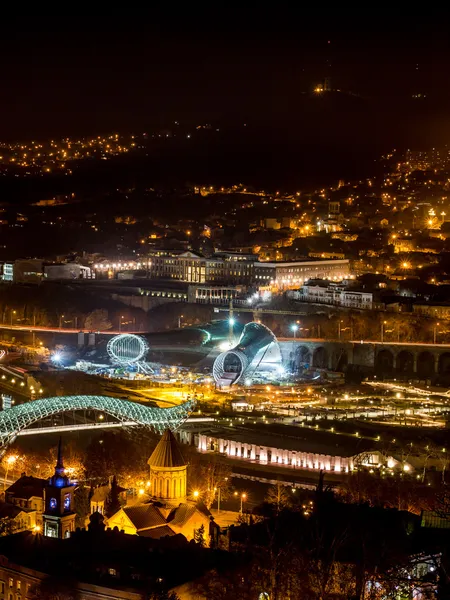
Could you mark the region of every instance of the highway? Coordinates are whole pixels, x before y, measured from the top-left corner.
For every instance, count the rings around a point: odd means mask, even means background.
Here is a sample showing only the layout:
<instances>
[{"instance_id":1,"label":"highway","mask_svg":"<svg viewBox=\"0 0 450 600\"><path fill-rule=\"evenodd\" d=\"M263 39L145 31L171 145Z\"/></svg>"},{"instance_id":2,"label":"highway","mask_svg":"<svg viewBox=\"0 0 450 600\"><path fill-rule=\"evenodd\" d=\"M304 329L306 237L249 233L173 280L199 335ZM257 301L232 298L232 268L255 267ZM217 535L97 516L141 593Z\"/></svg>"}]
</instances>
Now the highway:
<instances>
[{"instance_id":1,"label":"highway","mask_svg":"<svg viewBox=\"0 0 450 600\"><path fill-rule=\"evenodd\" d=\"M134 331L117 331L111 330L99 331L95 331L84 329L61 327L49 327L25 325L13 325L1 324L0 329L16 331L31 332L38 332L55 333L68 334L89 333L93 333L112 336L122 334L143 334L146 332Z\"/></svg>"}]
</instances>

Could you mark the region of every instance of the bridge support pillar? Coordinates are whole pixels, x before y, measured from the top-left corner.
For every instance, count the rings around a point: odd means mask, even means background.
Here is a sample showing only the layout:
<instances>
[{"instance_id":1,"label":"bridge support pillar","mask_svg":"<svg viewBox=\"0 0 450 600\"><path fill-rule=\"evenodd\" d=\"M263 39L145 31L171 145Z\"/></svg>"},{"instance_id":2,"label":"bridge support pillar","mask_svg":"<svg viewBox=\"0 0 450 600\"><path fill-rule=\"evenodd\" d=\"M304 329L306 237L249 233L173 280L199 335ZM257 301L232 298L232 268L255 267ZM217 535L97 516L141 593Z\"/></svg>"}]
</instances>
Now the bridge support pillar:
<instances>
[{"instance_id":1,"label":"bridge support pillar","mask_svg":"<svg viewBox=\"0 0 450 600\"><path fill-rule=\"evenodd\" d=\"M434 374L438 374L439 372L439 358L440 358L438 354L437 353L434 357Z\"/></svg>"},{"instance_id":2,"label":"bridge support pillar","mask_svg":"<svg viewBox=\"0 0 450 600\"><path fill-rule=\"evenodd\" d=\"M393 370L396 370L397 366L397 355L393 353Z\"/></svg>"},{"instance_id":3,"label":"bridge support pillar","mask_svg":"<svg viewBox=\"0 0 450 600\"><path fill-rule=\"evenodd\" d=\"M79 331L77 337L77 341L78 347L83 347L85 344L85 333L81 331Z\"/></svg>"},{"instance_id":4,"label":"bridge support pillar","mask_svg":"<svg viewBox=\"0 0 450 600\"><path fill-rule=\"evenodd\" d=\"M413 373L417 373L417 354L414 354L413 357Z\"/></svg>"},{"instance_id":5,"label":"bridge support pillar","mask_svg":"<svg viewBox=\"0 0 450 600\"><path fill-rule=\"evenodd\" d=\"M333 370L333 354L331 351L328 357L328 370Z\"/></svg>"}]
</instances>

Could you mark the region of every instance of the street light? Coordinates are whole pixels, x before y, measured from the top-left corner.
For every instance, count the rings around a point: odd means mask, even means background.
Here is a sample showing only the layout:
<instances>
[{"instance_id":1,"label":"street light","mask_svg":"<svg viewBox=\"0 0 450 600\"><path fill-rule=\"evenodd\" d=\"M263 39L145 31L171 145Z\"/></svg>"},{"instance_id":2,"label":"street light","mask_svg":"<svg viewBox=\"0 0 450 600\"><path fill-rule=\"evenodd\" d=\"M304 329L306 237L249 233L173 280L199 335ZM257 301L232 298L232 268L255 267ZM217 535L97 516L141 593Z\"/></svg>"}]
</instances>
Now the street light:
<instances>
[{"instance_id":1,"label":"street light","mask_svg":"<svg viewBox=\"0 0 450 600\"><path fill-rule=\"evenodd\" d=\"M178 320L178 328L181 328L181 319L185 316L183 315L179 315Z\"/></svg>"},{"instance_id":2,"label":"street light","mask_svg":"<svg viewBox=\"0 0 450 600\"><path fill-rule=\"evenodd\" d=\"M243 511L243 502L245 502L247 498L247 494L246 493L242 493L241 495L240 512L242 515Z\"/></svg>"},{"instance_id":3,"label":"street light","mask_svg":"<svg viewBox=\"0 0 450 600\"><path fill-rule=\"evenodd\" d=\"M217 490L218 494L218 498L217 511L218 515L220 512L221 492L221 487L214 487L214 488L215 493ZM225 477L225 482L227 482L228 481L228 477Z\"/></svg>"},{"instance_id":4,"label":"street light","mask_svg":"<svg viewBox=\"0 0 450 600\"><path fill-rule=\"evenodd\" d=\"M294 340L296 339L296 332L297 332L299 328L297 324L293 324L292 326L291 324L291 330L292 328Z\"/></svg>"},{"instance_id":5,"label":"street light","mask_svg":"<svg viewBox=\"0 0 450 600\"><path fill-rule=\"evenodd\" d=\"M60 314L59 321L59 328L63 327L62 326L62 319L63 319L65 315L63 313L61 316Z\"/></svg>"},{"instance_id":6,"label":"street light","mask_svg":"<svg viewBox=\"0 0 450 600\"><path fill-rule=\"evenodd\" d=\"M384 327L387 323L387 321L385 320L381 322L381 343L384 343Z\"/></svg>"},{"instance_id":7,"label":"street light","mask_svg":"<svg viewBox=\"0 0 450 600\"><path fill-rule=\"evenodd\" d=\"M196 499L198 499L199 495L199 491L197 490L196 489L193 493L193 497Z\"/></svg>"},{"instance_id":8,"label":"street light","mask_svg":"<svg viewBox=\"0 0 450 600\"><path fill-rule=\"evenodd\" d=\"M119 333L121 332L122 326L122 321L124 318L123 314L122 316L121 314L119 321Z\"/></svg>"},{"instance_id":9,"label":"street light","mask_svg":"<svg viewBox=\"0 0 450 600\"><path fill-rule=\"evenodd\" d=\"M11 323L10 323L12 327L13 323L13 315L16 315L16 310L12 310L10 315L11 319L10 318Z\"/></svg>"},{"instance_id":10,"label":"street light","mask_svg":"<svg viewBox=\"0 0 450 600\"><path fill-rule=\"evenodd\" d=\"M437 332L437 328L440 324L439 322L434 325L433 338L433 343L436 344Z\"/></svg>"}]
</instances>

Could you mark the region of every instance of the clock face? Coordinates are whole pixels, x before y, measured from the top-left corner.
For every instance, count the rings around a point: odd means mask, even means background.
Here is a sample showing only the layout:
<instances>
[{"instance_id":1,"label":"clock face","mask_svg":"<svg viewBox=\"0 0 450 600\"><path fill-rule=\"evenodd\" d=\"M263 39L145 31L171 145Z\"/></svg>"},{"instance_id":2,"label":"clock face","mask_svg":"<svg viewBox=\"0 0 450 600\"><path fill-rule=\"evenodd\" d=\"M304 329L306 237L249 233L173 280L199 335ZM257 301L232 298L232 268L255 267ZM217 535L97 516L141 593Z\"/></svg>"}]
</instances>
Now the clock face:
<instances>
[{"instance_id":1,"label":"clock face","mask_svg":"<svg viewBox=\"0 0 450 600\"><path fill-rule=\"evenodd\" d=\"M51 498L49 502L49 505L50 509L56 509L57 505L57 501L56 498Z\"/></svg>"}]
</instances>

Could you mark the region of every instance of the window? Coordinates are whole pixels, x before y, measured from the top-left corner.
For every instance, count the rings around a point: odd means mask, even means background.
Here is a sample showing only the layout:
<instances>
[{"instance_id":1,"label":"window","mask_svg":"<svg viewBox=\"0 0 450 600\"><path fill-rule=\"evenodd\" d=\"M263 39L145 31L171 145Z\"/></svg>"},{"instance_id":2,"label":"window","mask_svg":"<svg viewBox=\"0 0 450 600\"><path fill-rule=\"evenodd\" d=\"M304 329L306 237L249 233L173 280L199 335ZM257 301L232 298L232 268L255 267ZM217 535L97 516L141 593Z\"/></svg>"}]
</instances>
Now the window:
<instances>
[{"instance_id":1,"label":"window","mask_svg":"<svg viewBox=\"0 0 450 600\"><path fill-rule=\"evenodd\" d=\"M13 579L11 578L9 578L9 587L12 588L14 583Z\"/></svg>"},{"instance_id":2,"label":"window","mask_svg":"<svg viewBox=\"0 0 450 600\"><path fill-rule=\"evenodd\" d=\"M51 498L49 502L49 505L50 509L55 509L57 507L57 503L56 498Z\"/></svg>"},{"instance_id":3,"label":"window","mask_svg":"<svg viewBox=\"0 0 450 600\"><path fill-rule=\"evenodd\" d=\"M3 594L4 594L5 590L5 583L6 582L2 581L0 583L0 593Z\"/></svg>"},{"instance_id":4,"label":"window","mask_svg":"<svg viewBox=\"0 0 450 600\"><path fill-rule=\"evenodd\" d=\"M16 583L16 589L19 590L21 589L21 582L19 579Z\"/></svg>"},{"instance_id":5,"label":"window","mask_svg":"<svg viewBox=\"0 0 450 600\"><path fill-rule=\"evenodd\" d=\"M112 568L109 568L108 570L108 574L115 577L116 575L117 577L117 573L116 569Z\"/></svg>"},{"instance_id":6,"label":"window","mask_svg":"<svg viewBox=\"0 0 450 600\"><path fill-rule=\"evenodd\" d=\"M69 493L64 495L64 509L68 511L70 510L71 506L71 498Z\"/></svg>"}]
</instances>

